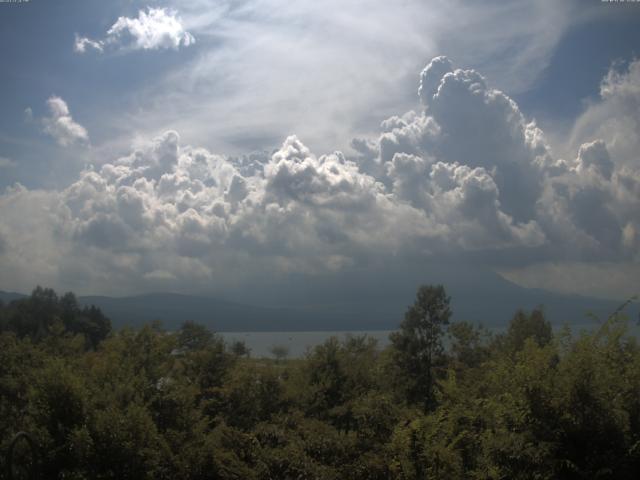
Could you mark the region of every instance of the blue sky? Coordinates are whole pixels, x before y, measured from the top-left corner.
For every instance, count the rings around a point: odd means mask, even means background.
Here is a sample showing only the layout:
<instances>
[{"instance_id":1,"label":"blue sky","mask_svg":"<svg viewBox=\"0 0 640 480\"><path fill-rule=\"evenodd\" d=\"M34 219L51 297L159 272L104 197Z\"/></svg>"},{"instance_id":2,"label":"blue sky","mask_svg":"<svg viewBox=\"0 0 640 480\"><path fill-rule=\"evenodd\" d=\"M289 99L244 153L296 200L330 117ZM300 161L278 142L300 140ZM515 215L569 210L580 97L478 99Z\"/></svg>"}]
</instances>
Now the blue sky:
<instances>
[{"instance_id":1,"label":"blue sky","mask_svg":"<svg viewBox=\"0 0 640 480\"><path fill-rule=\"evenodd\" d=\"M37 282L94 293L118 292L114 284L136 291L191 289L206 279L216 291L222 268L240 288L247 276L259 274L244 264L288 274L339 273L365 264L371 256L392 259L399 251L424 261L443 251L459 258L483 258L482 265L520 284L609 297L638 278L640 230L635 182L640 160L635 153L638 119L636 59L640 45L640 4L591 1L424 2L420 1L289 2L281 0L33 1L0 4L1 77L0 88L0 210L6 209L0 224L0 262L11 275L0 279L0 288L17 290ZM42 235L53 247L19 236L28 234L24 214L45 215L57 218ZM428 80L451 88L451 99L432 92L420 101L417 87ZM463 200L473 192L483 191L486 210L471 213ZM135 220L117 209L124 197L142 209ZM505 129L503 137L474 139L474 134L497 121L488 136ZM49 250L36 256L44 279L37 278L29 247ZM171 200L162 196L161 183L174 181ZM407 183L406 172L425 177L423 184ZM109 173L116 168L128 169L128 181ZM590 216L583 213L599 202L607 208ZM568 285L575 275L586 279L579 285ZM613 279L606 285L597 284L602 275ZM95 192L79 199L90 183ZM367 229L379 224L381 237ZM344 204L330 206L336 195ZM446 64L431 59L446 55Z\"/></svg>"},{"instance_id":2,"label":"blue sky","mask_svg":"<svg viewBox=\"0 0 640 480\"><path fill-rule=\"evenodd\" d=\"M194 70L207 68L207 56L224 48L225 39L216 35L216 23L225 23L225 15L232 18L234 5L247 5L249 17L252 3L258 15L270 2L184 2L193 23L203 23L197 42L186 49L77 54L73 48L75 34L99 39L120 16L136 17L140 9L164 6L179 9L181 2L79 1L35 2L2 5L0 37L5 74L1 78L0 155L14 160L18 167L2 172L1 189L17 181L28 186L64 186L85 164L90 153L56 148L35 126L24 121L24 109L31 108L36 114L45 110L45 100L57 94L71 106L74 117L91 132L92 144L97 147L127 148L135 135L145 136L189 123L181 108L174 106L147 130L145 120L163 107L150 104L164 95L176 94L167 78L172 73L190 78ZM631 61L640 45L639 9L633 4L608 4L595 1L574 3L572 8L562 7L563 18L551 33L541 27L540 34L558 37L540 42L539 53L530 54L538 64L519 65L506 63L519 55L519 34L513 33L513 44L501 36L481 41L488 43L476 58L466 52L477 37L460 35L455 24L447 26L451 18L425 20L424 25L432 23L436 34L423 33L424 48L414 48L402 63L406 71L395 73L383 93L392 97L391 103L375 91L362 93L362 105L328 115L339 116L345 134L328 142L315 137L312 124L320 121L299 105L296 118L279 129L270 127L269 118L281 115L276 106L265 102L264 123L250 125L260 132L240 128L218 134L212 129L193 126L193 142L223 153L234 154L273 149L296 127L294 120L308 123L300 128L311 133L304 139L323 153L348 146L352 132L373 133L384 117L416 107L415 82L418 70L435 54L445 54L467 68L479 68L496 87L502 88L516 100L527 115L558 128L571 123L584 108L584 102L598 96L600 81L614 61ZM207 76L180 86L190 112L203 96L206 102L225 95L224 87L216 91L217 77L224 77L224 64L221 70L207 72ZM250 34L265 36L264 42L272 41L272 29L282 28L284 40L296 36L296 25L282 25L280 19L266 19L262 26L259 18L251 20ZM368 52L374 65L384 71L386 56L397 56L392 47L405 47L405 41L389 34L386 53ZM292 13L303 32L305 20L316 27L312 14L301 9ZM477 28L504 28L502 17L479 19ZM205 115L215 124L231 113L223 111L197 112L197 121ZM306 78L296 87L305 92L318 88L323 79ZM556 14L554 5L539 10L541 24ZM322 60L338 74L344 66L336 54L336 61ZM522 10L514 7L504 20L515 21ZM253 111L236 119L238 123L252 123ZM292 72L308 61L291 58ZM282 101L275 77L271 86L278 101ZM345 94L358 95L359 88L348 84ZM367 8L367 1L348 12L349 16ZM318 37L310 40L311 48L322 50ZM362 26L364 40L375 36ZM252 41L249 37L237 47L241 51ZM305 103L298 95L289 100L294 104ZM407 17L416 6L406 1ZM263 68L267 62L256 58L256 67ZM225 33L229 43L236 45L236 39ZM354 54L362 55L362 47L353 47ZM238 62L231 56L223 58L230 64ZM348 51L351 45L344 43L337 47ZM221 105L232 112L233 105ZM477 35L492 37L481 30ZM294 44L282 48L296 50ZM319 122L333 122L333 117ZM505 50L514 50L504 57Z\"/></svg>"}]
</instances>

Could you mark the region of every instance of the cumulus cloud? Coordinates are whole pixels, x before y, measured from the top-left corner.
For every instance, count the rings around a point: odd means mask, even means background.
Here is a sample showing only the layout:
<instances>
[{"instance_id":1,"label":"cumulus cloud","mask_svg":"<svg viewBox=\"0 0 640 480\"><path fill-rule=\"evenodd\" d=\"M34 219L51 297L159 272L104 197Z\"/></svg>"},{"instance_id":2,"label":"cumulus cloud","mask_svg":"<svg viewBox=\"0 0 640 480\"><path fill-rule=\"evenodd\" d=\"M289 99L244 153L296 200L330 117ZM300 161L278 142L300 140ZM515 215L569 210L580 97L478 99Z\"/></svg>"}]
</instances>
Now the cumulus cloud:
<instances>
[{"instance_id":1,"label":"cumulus cloud","mask_svg":"<svg viewBox=\"0 0 640 480\"><path fill-rule=\"evenodd\" d=\"M640 61L634 59L626 66L615 63L602 81L599 100L591 103L577 120L568 143L568 149L577 149L577 158L565 162L557 175L549 177L537 205L542 224L556 250L556 257L517 268L506 268L503 272L508 279L526 286L599 296L619 297L637 294L640 269L640 155Z\"/></svg>"},{"instance_id":2,"label":"cumulus cloud","mask_svg":"<svg viewBox=\"0 0 640 480\"><path fill-rule=\"evenodd\" d=\"M624 260L632 260L638 254L638 246L629 234L639 220L640 202L640 172L616 166L612 163L604 142L599 140L581 145L577 157L562 174L549 178L538 204L539 215L555 245L564 248L561 254L569 259Z\"/></svg>"},{"instance_id":3,"label":"cumulus cloud","mask_svg":"<svg viewBox=\"0 0 640 480\"><path fill-rule=\"evenodd\" d=\"M133 18L121 16L108 30L104 38L99 41L75 34L74 50L78 53L84 53L89 49L93 49L102 53L106 48L137 50L178 49L182 46L187 47L195 43L195 37L185 29L176 11L162 8L150 8L146 11L140 10L137 17Z\"/></svg>"},{"instance_id":4,"label":"cumulus cloud","mask_svg":"<svg viewBox=\"0 0 640 480\"><path fill-rule=\"evenodd\" d=\"M296 136L289 136L273 154L231 158L182 143L177 132L169 131L135 148L130 154L84 171L76 181L62 191L40 192L17 186L0 195L0 210L13 256L0 260L0 267L27 277L30 270L67 278L69 288L91 284L95 290L128 289L207 284L213 289L251 277L254 273L325 273L354 268L366 268L376 258L402 257L420 259L442 254L453 255L492 252L487 258L499 258L501 252L518 251L519 261L534 269L541 258L550 265L562 261L613 264L623 262L637 264L640 259L640 171L613 155L606 140L593 139L580 145L572 159L555 159L541 130L525 117L511 97L487 84L485 78L474 70L456 68L445 56L431 61L419 77L421 108L383 121L379 137L354 140L357 155L351 158L338 151L318 156ZM33 229L14 224L17 211L27 211L33 218ZM52 116L70 117L64 101L51 101ZM33 244L34 230L52 246ZM513 278L533 278L514 268L508 271ZM42 247L36 256L29 252Z\"/></svg>"},{"instance_id":5,"label":"cumulus cloud","mask_svg":"<svg viewBox=\"0 0 640 480\"><path fill-rule=\"evenodd\" d=\"M549 246L573 258L583 254L588 258L629 258L630 249L620 249L624 245L629 245L638 217L638 167L632 168L628 158L610 155L608 142L596 140L580 144L575 160L554 159L542 131L534 123L525 119L515 102L502 92L488 87L484 78L473 70L454 69L445 57L437 57L422 72L419 94L424 106L424 114L392 118L382 124L389 131L380 137L377 161L384 162L401 150L424 159L433 156L444 159L451 165L457 163L484 169L496 186L496 198L505 213L517 221L534 226L545 234ZM622 75L610 73L602 85L607 91L620 90L628 94L635 90L629 86L631 71ZM410 178L419 172L411 172Z\"/></svg>"},{"instance_id":6,"label":"cumulus cloud","mask_svg":"<svg viewBox=\"0 0 640 480\"><path fill-rule=\"evenodd\" d=\"M47 106L49 111L49 115L42 118L43 130L50 136L55 139L58 144L65 147L74 144L85 144L89 142L89 137L85 128L74 120L71 115L67 104L63 99L57 96L52 96L47 101Z\"/></svg>"},{"instance_id":7,"label":"cumulus cloud","mask_svg":"<svg viewBox=\"0 0 640 480\"><path fill-rule=\"evenodd\" d=\"M634 59L626 65L618 63L613 65L601 83L599 101L592 102L576 122L572 132L569 144L569 148L577 148L581 144L598 138L605 142L608 150L617 163L636 168L640 161L640 59Z\"/></svg>"},{"instance_id":8,"label":"cumulus cloud","mask_svg":"<svg viewBox=\"0 0 640 480\"><path fill-rule=\"evenodd\" d=\"M483 205L500 205L500 213L482 216L484 225L500 225L499 218L510 219L514 236L519 229L521 242L535 248L518 252L517 261L528 266L520 269L509 268L510 279L525 278L527 286L562 288L554 269L538 263L542 257L553 265L566 264L574 272L591 272L590 281L580 282L585 292L592 293L586 284L608 281L612 265L639 262L638 227L640 204L640 173L636 147L638 118L640 112L638 62L631 62L627 70L612 69L602 83L602 101L591 105L577 123L573 137L581 140L574 148L574 157L567 160L554 157L542 131L533 122L526 119L513 100L501 91L488 86L485 79L477 71L456 69L446 57L435 57L421 73L419 96L424 108L422 113L411 112L391 118L382 123L383 134L375 141L360 139L353 143L362 163L369 171L378 171L386 165L384 181L399 195L414 205L426 205L433 211L449 195L443 192L431 198L420 179L426 174L451 187L455 165L463 168L456 178L472 178L479 197L469 204L479 208ZM573 268L581 262L595 262L602 270L596 279L593 273L597 268ZM499 236L495 235L485 245L499 246ZM444 222L449 226L457 216L447 213ZM540 272L549 271L549 284ZM494 185L487 181L479 181L486 174ZM477 175L470 175L470 167L475 167ZM466 243L474 236L463 237ZM602 287L610 293L616 289Z\"/></svg>"},{"instance_id":9,"label":"cumulus cloud","mask_svg":"<svg viewBox=\"0 0 640 480\"><path fill-rule=\"evenodd\" d=\"M422 71L420 77L420 83L418 93L423 104L428 104L437 92L442 79L445 74L453 71L452 65L449 59L444 56L438 56L431 60L427 66Z\"/></svg>"},{"instance_id":10,"label":"cumulus cloud","mask_svg":"<svg viewBox=\"0 0 640 480\"><path fill-rule=\"evenodd\" d=\"M481 167L489 171L498 189L498 198L505 212L519 222L528 222L535 219L535 203L540 194L545 171L555 166L543 134L534 122L527 122L515 102L502 92L489 87L483 77L474 70L453 69L450 61L444 57L437 57L422 71L419 94L425 110L420 114L410 113L400 117L393 117L382 123L384 132L378 140L379 152L378 162L389 162L397 152L414 154L424 158L435 156L449 163L457 163L474 167Z\"/></svg>"}]
</instances>

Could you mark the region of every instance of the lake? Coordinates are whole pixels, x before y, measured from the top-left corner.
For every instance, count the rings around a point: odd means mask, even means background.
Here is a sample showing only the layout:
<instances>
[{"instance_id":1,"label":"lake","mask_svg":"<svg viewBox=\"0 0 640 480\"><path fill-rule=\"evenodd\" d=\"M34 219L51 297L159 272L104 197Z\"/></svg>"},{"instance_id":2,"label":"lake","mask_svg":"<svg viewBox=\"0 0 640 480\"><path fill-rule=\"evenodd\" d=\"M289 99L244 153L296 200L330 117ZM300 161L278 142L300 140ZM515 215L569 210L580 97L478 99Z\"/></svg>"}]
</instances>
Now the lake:
<instances>
[{"instance_id":1,"label":"lake","mask_svg":"<svg viewBox=\"0 0 640 480\"><path fill-rule=\"evenodd\" d=\"M289 357L302 357L308 348L311 348L322 343L334 335L342 341L347 335L358 336L366 335L377 340L380 347L386 346L389 342L388 337L391 332L390 330L383 330L381 331L309 331L287 332L219 332L226 342L230 343L237 340L244 341L246 345L250 348L252 357L272 357L270 350L274 345L287 347L289 350Z\"/></svg>"},{"instance_id":2,"label":"lake","mask_svg":"<svg viewBox=\"0 0 640 480\"><path fill-rule=\"evenodd\" d=\"M251 350L251 357L274 357L269 350L275 345L289 348L289 358L298 358L303 356L307 350L321 344L334 335L342 341L347 335L358 336L366 335L377 340L379 348L389 345L389 335L393 330L372 331L308 331L286 332L218 332L224 339L228 343L238 340L244 341ZM584 322L586 323L570 325L573 335L577 336L582 331L591 331L600 325L596 322ZM640 327L638 322L628 322L629 334L640 338ZM494 326L487 329L494 334L503 332L506 326ZM558 331L562 326L554 325L554 330ZM446 342L446 335L444 341Z\"/></svg>"}]
</instances>

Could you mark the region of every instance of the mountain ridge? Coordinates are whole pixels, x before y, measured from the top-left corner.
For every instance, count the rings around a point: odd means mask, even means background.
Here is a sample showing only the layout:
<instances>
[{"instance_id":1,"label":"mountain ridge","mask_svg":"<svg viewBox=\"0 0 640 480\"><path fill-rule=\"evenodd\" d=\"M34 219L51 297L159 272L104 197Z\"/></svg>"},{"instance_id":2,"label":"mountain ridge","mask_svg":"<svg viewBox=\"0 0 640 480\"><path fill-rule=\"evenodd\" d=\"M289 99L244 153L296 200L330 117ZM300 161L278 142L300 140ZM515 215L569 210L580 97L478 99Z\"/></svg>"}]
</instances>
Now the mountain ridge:
<instances>
[{"instance_id":1,"label":"mountain ridge","mask_svg":"<svg viewBox=\"0 0 640 480\"><path fill-rule=\"evenodd\" d=\"M102 295L77 296L80 305L96 305L112 320L114 328L137 327L155 320L160 321L166 329L177 329L184 321L191 320L205 325L219 332L278 331L332 331L389 330L397 328L407 308L412 301L411 297L377 300L347 302L343 301L321 302L311 305L260 305L246 304L223 298L167 292L152 292L128 296L118 297ZM449 291L452 296L453 320L466 320L491 326L505 325L517 309L530 310L542 304L552 325L579 325L594 321L588 320L587 311L600 318L604 318L614 312L624 302L586 297L578 295L564 295L537 289L528 289L506 282L512 287L502 295L480 291L472 295L453 285ZM7 302L28 296L20 293L0 291L0 300ZM636 302L627 308L627 313L633 318L638 318L639 306Z\"/></svg>"}]
</instances>

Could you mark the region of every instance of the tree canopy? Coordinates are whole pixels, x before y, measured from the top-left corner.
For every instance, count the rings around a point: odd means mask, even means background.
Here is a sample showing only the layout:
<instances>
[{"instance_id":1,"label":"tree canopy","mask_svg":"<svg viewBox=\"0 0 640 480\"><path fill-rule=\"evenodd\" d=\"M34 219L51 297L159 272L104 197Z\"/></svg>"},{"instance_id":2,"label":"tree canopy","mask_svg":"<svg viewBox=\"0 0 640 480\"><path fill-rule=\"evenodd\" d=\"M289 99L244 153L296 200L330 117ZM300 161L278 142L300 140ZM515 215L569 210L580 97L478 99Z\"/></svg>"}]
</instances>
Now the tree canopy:
<instances>
[{"instance_id":1,"label":"tree canopy","mask_svg":"<svg viewBox=\"0 0 640 480\"><path fill-rule=\"evenodd\" d=\"M334 337L308 351L304 358L249 358L242 347L225 344L221 337L199 325L186 322L180 330L169 333L156 324L110 332L108 320L98 310L79 306L74 296L37 288L31 297L0 306L0 479L8 478L5 456L17 432L26 431L38 446L41 478L80 479L431 479L454 478L491 479L636 479L640 470L640 346L620 311L589 331L574 333L568 327L552 329L541 309L515 312L504 331L495 335L480 326L460 321L450 323L449 298L442 286L422 286L389 345L383 348L368 336ZM27 461L26 450L15 449L16 468Z\"/></svg>"},{"instance_id":2,"label":"tree canopy","mask_svg":"<svg viewBox=\"0 0 640 480\"><path fill-rule=\"evenodd\" d=\"M418 289L415 302L406 312L404 321L400 325L399 331L392 333L390 337L393 347L394 358L398 368L398 375L403 378L406 385L408 398L413 401L421 401L426 409L430 408L434 403L435 368L442 362L444 329L448 324L452 313L450 309L450 298L446 294L444 287L440 285L435 286L425 285Z\"/></svg>"}]
</instances>

